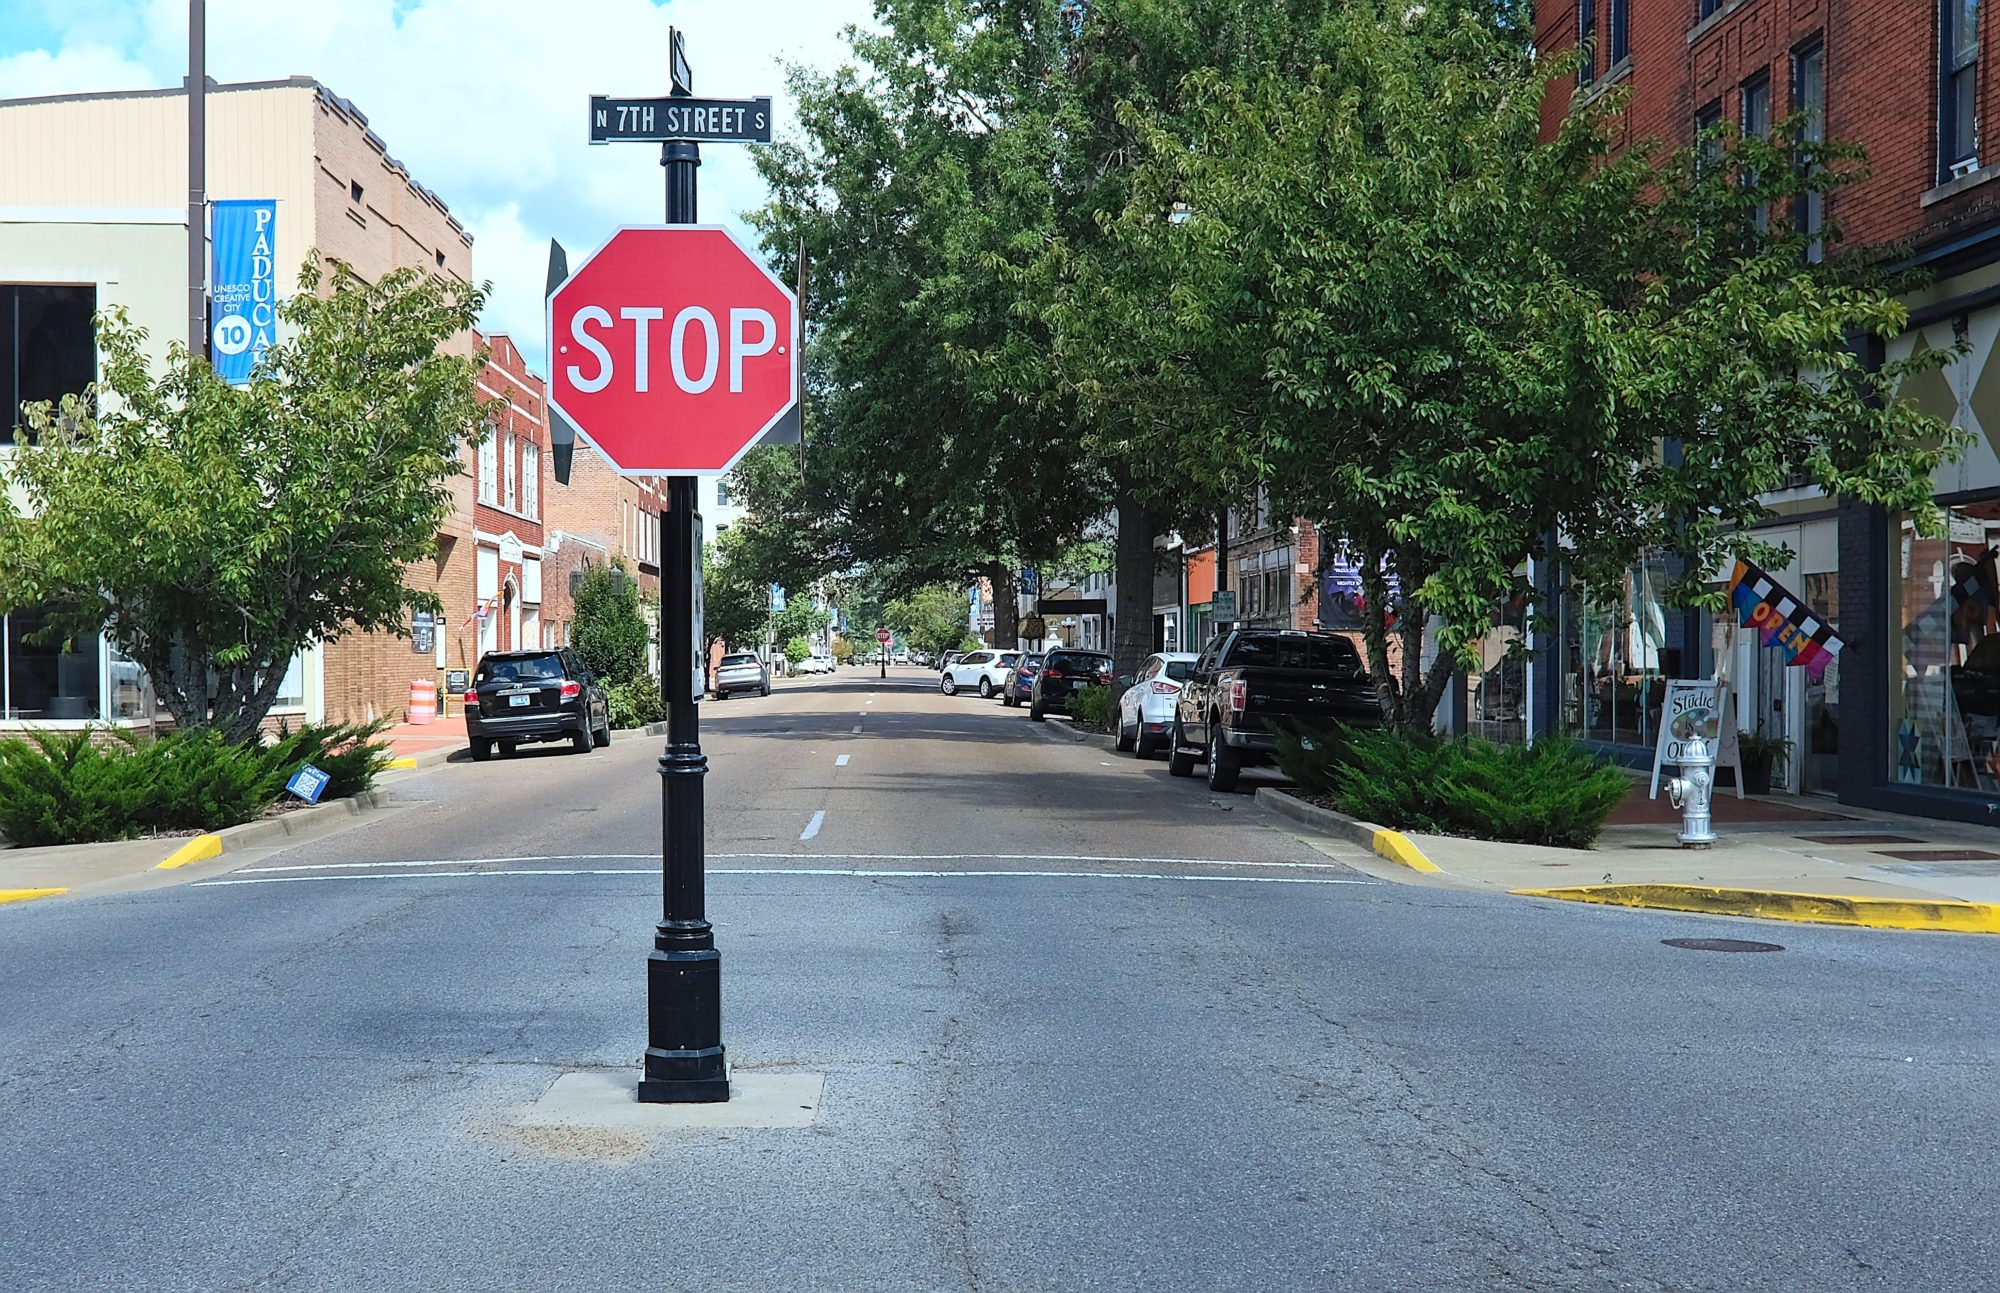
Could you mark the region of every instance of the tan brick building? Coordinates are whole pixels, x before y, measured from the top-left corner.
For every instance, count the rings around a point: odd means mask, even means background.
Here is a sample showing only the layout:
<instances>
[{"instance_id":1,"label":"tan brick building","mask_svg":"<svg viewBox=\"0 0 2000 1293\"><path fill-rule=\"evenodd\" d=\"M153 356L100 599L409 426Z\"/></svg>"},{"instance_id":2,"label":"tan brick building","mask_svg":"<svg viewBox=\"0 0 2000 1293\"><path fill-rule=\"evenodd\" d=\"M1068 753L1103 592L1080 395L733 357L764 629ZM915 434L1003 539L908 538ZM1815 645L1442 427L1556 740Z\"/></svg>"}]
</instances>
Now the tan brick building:
<instances>
[{"instance_id":1,"label":"tan brick building","mask_svg":"<svg viewBox=\"0 0 2000 1293\"><path fill-rule=\"evenodd\" d=\"M0 101L0 287L58 296L64 319L123 304L149 332L156 356L185 332L186 93L174 88ZM355 106L310 78L208 87L207 171L209 199L268 199L276 201L275 253L279 292L291 291L308 250L316 247L369 282L396 268L417 267L464 283L472 279L471 238L440 199L414 179ZM354 635L308 651L294 663L277 714L308 720L401 715L414 678L430 678L442 665L436 653L420 656L406 637ZM107 646L101 643L47 661L30 659L19 682L29 704L10 704L0 681L0 721L144 721L151 709ZM453 610L462 618L475 602L476 558L473 462L452 484L455 506L439 537L438 557L411 567L410 586L437 593L447 609L437 641L449 653ZM507 415L516 447L541 443L526 411ZM470 333L452 344L470 355L478 343ZM525 383L525 372L509 344L514 379ZM525 592L526 566L516 563L514 587ZM527 557L527 525L516 523L515 535ZM535 408L538 394L520 400L523 410Z\"/></svg>"}]
</instances>

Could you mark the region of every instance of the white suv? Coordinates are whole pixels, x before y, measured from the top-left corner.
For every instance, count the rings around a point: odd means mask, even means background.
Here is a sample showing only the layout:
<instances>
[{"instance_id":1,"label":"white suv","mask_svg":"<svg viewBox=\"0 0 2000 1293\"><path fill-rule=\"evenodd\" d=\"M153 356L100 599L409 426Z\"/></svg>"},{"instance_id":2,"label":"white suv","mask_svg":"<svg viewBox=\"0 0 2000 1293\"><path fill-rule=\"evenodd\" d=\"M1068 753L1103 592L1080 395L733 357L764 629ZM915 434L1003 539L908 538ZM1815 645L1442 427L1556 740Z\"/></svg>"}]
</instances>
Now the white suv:
<instances>
[{"instance_id":1,"label":"white suv","mask_svg":"<svg viewBox=\"0 0 2000 1293\"><path fill-rule=\"evenodd\" d=\"M980 650L969 653L945 668L941 674L940 689L945 695L955 695L961 687L976 688L981 698L990 698L999 691L1009 670L1013 668L1020 658L1019 651Z\"/></svg>"}]
</instances>

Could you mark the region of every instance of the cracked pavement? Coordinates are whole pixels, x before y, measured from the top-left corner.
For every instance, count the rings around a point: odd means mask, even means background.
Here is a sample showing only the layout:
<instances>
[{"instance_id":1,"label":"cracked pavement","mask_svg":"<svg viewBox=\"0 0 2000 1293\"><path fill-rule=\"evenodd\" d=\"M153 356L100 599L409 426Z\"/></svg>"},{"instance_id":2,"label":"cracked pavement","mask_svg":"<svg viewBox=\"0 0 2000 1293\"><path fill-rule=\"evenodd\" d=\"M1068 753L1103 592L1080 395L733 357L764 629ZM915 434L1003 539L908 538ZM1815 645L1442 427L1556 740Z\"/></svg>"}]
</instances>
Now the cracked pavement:
<instances>
[{"instance_id":1,"label":"cracked pavement","mask_svg":"<svg viewBox=\"0 0 2000 1293\"><path fill-rule=\"evenodd\" d=\"M440 767L392 783L415 806L185 885L0 910L1 1289L1410 1290L1990 1290L2000 1196L1990 1165L2000 941L1563 906L1394 882L1367 856L1127 757L1064 740L995 703L944 697L912 670L884 685L855 672L781 686L771 697L704 705L710 913L722 952L726 1042L737 1069L825 1073L822 1111L810 1128L526 1135L512 1119L566 1070L633 1067L644 1044L643 962L658 909L658 742ZM1662 938L1721 933L1784 943L1783 954L1734 956L1665 948Z\"/></svg>"}]
</instances>

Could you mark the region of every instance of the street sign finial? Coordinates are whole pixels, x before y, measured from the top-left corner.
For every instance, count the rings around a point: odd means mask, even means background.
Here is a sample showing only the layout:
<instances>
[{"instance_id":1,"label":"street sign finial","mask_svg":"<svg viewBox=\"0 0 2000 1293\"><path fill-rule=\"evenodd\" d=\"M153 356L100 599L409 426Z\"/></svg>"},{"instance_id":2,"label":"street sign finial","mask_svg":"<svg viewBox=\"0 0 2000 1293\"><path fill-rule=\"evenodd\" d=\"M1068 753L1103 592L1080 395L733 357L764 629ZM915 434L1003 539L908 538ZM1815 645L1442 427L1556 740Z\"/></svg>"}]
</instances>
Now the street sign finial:
<instances>
[{"instance_id":1,"label":"street sign finial","mask_svg":"<svg viewBox=\"0 0 2000 1293\"><path fill-rule=\"evenodd\" d=\"M675 96L690 96L693 92L691 71L686 55L684 34L676 27L669 27L671 94Z\"/></svg>"}]
</instances>

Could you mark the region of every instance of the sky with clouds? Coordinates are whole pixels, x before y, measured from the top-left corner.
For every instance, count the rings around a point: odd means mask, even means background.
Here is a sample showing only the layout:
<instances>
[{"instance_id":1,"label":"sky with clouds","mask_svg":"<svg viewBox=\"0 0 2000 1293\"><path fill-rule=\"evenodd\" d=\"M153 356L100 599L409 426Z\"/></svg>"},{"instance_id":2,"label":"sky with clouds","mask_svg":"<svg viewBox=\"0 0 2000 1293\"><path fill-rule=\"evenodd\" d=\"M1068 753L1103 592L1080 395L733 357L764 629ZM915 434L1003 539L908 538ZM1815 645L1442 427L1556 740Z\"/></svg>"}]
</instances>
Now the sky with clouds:
<instances>
[{"instance_id":1,"label":"sky with clouds","mask_svg":"<svg viewBox=\"0 0 2000 1293\"><path fill-rule=\"evenodd\" d=\"M208 74L220 82L310 76L357 104L394 155L443 199L474 237L474 272L494 285L485 326L511 335L538 368L544 346L541 296L548 238L555 237L577 258L620 225L658 220L663 186L655 149L645 145L588 146L586 110L589 94L665 94L667 28L686 31L696 93L718 98L772 94L780 133L791 118L783 66L794 62L828 70L850 59L843 29L872 19L871 0L207 0ZM175 85L185 76L188 0L0 0L0 98ZM706 146L699 181L702 219L735 224L766 197L745 145Z\"/></svg>"}]
</instances>

